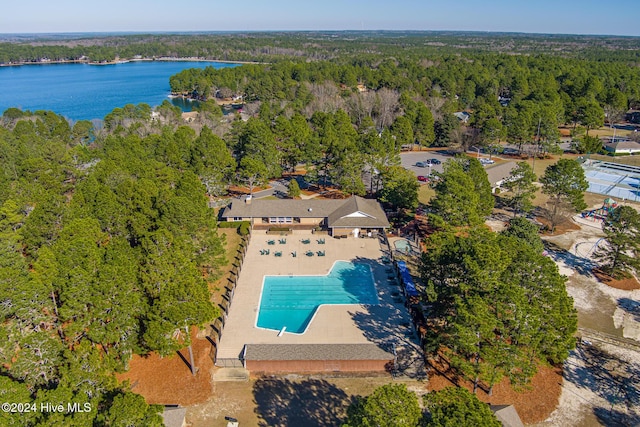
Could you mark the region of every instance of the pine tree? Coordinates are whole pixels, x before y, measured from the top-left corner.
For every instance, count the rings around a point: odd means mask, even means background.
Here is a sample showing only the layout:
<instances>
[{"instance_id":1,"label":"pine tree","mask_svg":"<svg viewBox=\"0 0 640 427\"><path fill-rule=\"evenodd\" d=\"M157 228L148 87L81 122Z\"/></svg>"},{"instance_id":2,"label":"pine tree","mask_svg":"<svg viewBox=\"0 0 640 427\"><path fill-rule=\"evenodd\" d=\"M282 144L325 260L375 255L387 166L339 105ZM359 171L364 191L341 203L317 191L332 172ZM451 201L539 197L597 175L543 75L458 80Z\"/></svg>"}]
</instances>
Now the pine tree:
<instances>
[{"instance_id":1,"label":"pine tree","mask_svg":"<svg viewBox=\"0 0 640 427\"><path fill-rule=\"evenodd\" d=\"M511 193L505 196L506 204L513 209L514 217L521 213L528 213L533 207L532 202L535 197L535 192L538 190L534 183L537 178L528 162L519 162L515 168L511 171L509 176L501 186Z\"/></svg>"},{"instance_id":2,"label":"pine tree","mask_svg":"<svg viewBox=\"0 0 640 427\"><path fill-rule=\"evenodd\" d=\"M470 426L499 427L502 425L491 411L488 405L482 402L474 395L464 388L458 387L448 387L439 391L434 391L429 393L424 396L424 402L429 414L425 425L429 427Z\"/></svg>"},{"instance_id":3,"label":"pine tree","mask_svg":"<svg viewBox=\"0 0 640 427\"><path fill-rule=\"evenodd\" d=\"M560 159L557 163L547 167L544 174L539 181L543 184L542 192L549 196L551 208L546 211L551 224L551 232L555 231L556 226L564 215L564 210L572 210L576 212L586 208L586 204L584 201L584 193L588 187L588 183L585 177L584 171L581 166L576 160L570 159Z\"/></svg>"},{"instance_id":4,"label":"pine tree","mask_svg":"<svg viewBox=\"0 0 640 427\"><path fill-rule=\"evenodd\" d=\"M612 276L618 278L628 276L632 273L640 271L640 214L633 208L629 206L619 206L609 213L602 225L605 236L606 243L598 248L594 256L602 265L602 269Z\"/></svg>"}]
</instances>

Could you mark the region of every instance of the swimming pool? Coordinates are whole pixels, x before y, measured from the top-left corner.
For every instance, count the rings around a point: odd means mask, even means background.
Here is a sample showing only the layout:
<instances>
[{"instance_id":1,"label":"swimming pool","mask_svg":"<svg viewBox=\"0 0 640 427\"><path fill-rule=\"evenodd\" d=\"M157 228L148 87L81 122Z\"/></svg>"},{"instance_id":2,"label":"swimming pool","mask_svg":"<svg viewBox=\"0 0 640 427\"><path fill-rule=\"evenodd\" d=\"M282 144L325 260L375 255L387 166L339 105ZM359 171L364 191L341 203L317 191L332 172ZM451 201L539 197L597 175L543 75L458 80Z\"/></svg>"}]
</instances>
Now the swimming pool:
<instances>
[{"instance_id":1,"label":"swimming pool","mask_svg":"<svg viewBox=\"0 0 640 427\"><path fill-rule=\"evenodd\" d=\"M256 325L261 328L276 330L280 331L286 327L286 332L302 334L311 322L319 306L326 304L378 304L378 299L370 267L366 264L341 261L336 261L328 275L318 276L265 276Z\"/></svg>"},{"instance_id":2,"label":"swimming pool","mask_svg":"<svg viewBox=\"0 0 640 427\"><path fill-rule=\"evenodd\" d=\"M394 246L396 250L402 253L407 254L408 254L413 251L411 244L408 240L402 239L401 240L397 240L394 242Z\"/></svg>"}]
</instances>

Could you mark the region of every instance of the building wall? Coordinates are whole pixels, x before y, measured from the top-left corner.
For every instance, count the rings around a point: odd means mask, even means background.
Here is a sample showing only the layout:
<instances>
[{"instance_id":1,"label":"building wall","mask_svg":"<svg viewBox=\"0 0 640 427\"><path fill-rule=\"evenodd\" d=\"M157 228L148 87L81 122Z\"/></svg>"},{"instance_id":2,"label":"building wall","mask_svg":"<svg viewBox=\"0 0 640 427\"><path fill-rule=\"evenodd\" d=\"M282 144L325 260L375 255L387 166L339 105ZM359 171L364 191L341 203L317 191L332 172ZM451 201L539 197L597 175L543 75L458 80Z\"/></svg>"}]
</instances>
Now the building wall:
<instances>
[{"instance_id":1,"label":"building wall","mask_svg":"<svg viewBox=\"0 0 640 427\"><path fill-rule=\"evenodd\" d=\"M326 372L385 372L392 362L392 360L344 360L340 361L310 360L288 361L277 360L265 361L259 361L245 360L246 368L253 373L304 373L311 372L315 373Z\"/></svg>"},{"instance_id":2,"label":"building wall","mask_svg":"<svg viewBox=\"0 0 640 427\"><path fill-rule=\"evenodd\" d=\"M325 218L300 218L300 224L307 225L317 225L321 223L324 219Z\"/></svg>"}]
</instances>

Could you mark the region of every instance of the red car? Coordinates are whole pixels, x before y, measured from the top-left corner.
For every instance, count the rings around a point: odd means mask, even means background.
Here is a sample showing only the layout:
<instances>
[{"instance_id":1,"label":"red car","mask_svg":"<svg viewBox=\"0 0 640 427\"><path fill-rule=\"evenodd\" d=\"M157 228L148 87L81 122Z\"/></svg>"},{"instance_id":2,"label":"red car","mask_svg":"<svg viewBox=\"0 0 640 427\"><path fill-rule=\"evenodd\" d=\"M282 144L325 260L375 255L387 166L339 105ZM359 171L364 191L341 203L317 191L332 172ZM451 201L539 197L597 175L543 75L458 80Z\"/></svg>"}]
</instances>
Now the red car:
<instances>
[{"instance_id":1,"label":"red car","mask_svg":"<svg viewBox=\"0 0 640 427\"><path fill-rule=\"evenodd\" d=\"M419 176L417 176L418 181L424 182L428 182L429 180L429 178L421 175Z\"/></svg>"}]
</instances>

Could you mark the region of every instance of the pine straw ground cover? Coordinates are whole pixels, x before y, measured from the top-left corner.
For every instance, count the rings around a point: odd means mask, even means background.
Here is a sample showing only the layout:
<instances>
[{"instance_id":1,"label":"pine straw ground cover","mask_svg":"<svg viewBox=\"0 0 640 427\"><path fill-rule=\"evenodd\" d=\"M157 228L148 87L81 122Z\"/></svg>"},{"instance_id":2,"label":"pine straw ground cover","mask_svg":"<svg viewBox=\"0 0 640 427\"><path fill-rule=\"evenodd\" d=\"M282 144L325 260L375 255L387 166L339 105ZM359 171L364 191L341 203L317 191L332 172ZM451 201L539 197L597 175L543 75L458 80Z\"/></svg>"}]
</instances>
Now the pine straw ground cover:
<instances>
[{"instance_id":1,"label":"pine straw ground cover","mask_svg":"<svg viewBox=\"0 0 640 427\"><path fill-rule=\"evenodd\" d=\"M195 378L191 373L189 365L189 354L187 348L183 349L177 354L162 358L154 353L146 357L136 355L131 359L129 372L117 376L119 381L129 381L132 391L142 395L149 404L176 405L187 406L206 401L211 395L211 371L213 367L213 362L210 356L211 345L206 338L199 339L196 335L196 328L192 328L191 333L193 354L197 370Z\"/></svg>"},{"instance_id":2,"label":"pine straw ground cover","mask_svg":"<svg viewBox=\"0 0 640 427\"><path fill-rule=\"evenodd\" d=\"M626 278L619 279L615 279L601 270L599 269L594 269L593 272L594 276L601 282L613 288L624 290L633 290L640 289L640 284L637 278L633 276Z\"/></svg>"},{"instance_id":3,"label":"pine straw ground cover","mask_svg":"<svg viewBox=\"0 0 640 427\"><path fill-rule=\"evenodd\" d=\"M524 424L530 424L543 421L554 411L558 403L563 381L562 368L539 366L537 374L532 379L528 387L520 390L515 390L506 379L495 385L491 396L480 387L476 394L479 399L492 405L514 405L520 417ZM473 391L473 383L455 377L452 372L437 364L431 364L432 368L429 374L429 381L428 390L437 391L447 387L458 385Z\"/></svg>"}]
</instances>

